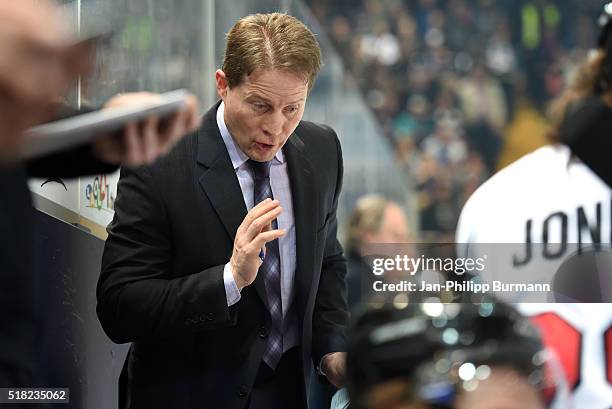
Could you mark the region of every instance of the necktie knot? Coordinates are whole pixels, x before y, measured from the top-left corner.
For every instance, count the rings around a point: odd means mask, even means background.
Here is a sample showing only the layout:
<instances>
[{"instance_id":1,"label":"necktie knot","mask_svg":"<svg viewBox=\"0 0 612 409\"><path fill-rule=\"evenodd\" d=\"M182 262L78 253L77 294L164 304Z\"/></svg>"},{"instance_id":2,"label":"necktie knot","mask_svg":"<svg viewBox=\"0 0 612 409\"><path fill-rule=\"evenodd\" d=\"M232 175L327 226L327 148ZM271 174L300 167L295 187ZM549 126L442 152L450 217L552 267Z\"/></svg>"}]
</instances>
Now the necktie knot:
<instances>
[{"instance_id":1,"label":"necktie knot","mask_svg":"<svg viewBox=\"0 0 612 409\"><path fill-rule=\"evenodd\" d=\"M247 162L252 171L254 179L268 179L270 172L271 161L265 162L260 162L249 159Z\"/></svg>"}]
</instances>

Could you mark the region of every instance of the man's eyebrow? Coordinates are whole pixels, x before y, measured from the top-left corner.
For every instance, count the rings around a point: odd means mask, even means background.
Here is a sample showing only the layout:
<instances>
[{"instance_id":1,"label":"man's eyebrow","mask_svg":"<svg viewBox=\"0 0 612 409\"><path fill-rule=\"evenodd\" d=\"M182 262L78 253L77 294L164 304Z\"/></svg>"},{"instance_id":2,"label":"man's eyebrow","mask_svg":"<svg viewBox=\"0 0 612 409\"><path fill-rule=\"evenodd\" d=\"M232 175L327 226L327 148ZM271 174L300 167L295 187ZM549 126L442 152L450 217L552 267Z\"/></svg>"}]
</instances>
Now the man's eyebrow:
<instances>
[{"instance_id":1,"label":"man's eyebrow","mask_svg":"<svg viewBox=\"0 0 612 409\"><path fill-rule=\"evenodd\" d=\"M267 98L258 94L247 94L246 99L258 99L269 104L271 104L271 101Z\"/></svg>"},{"instance_id":2,"label":"man's eyebrow","mask_svg":"<svg viewBox=\"0 0 612 409\"><path fill-rule=\"evenodd\" d=\"M247 95L246 99L258 99L262 101L271 105L273 105L271 101L267 98L261 95L257 94L250 94L248 95ZM306 99L302 97L296 100L287 103L287 105L295 104L298 103L302 102Z\"/></svg>"},{"instance_id":3,"label":"man's eyebrow","mask_svg":"<svg viewBox=\"0 0 612 409\"><path fill-rule=\"evenodd\" d=\"M294 104L302 102L306 99L304 98L300 98L298 99L288 103L289 104Z\"/></svg>"}]
</instances>

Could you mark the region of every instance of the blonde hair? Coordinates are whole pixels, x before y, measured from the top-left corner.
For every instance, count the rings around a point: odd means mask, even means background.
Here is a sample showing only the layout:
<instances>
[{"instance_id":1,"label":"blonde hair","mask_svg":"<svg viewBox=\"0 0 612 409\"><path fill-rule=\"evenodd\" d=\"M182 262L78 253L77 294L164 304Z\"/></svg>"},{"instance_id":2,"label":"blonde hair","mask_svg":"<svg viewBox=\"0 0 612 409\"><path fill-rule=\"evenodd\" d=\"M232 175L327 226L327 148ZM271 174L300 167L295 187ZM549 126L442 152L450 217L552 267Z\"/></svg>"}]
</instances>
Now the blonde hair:
<instances>
[{"instance_id":1,"label":"blonde hair","mask_svg":"<svg viewBox=\"0 0 612 409\"><path fill-rule=\"evenodd\" d=\"M310 90L314 84L317 75L321 67L321 50L314 34L300 21L294 17L281 13L270 13L266 14L254 14L244 17L237 22L228 33L224 59L222 69L226 75L230 88L241 84L244 78L258 69L281 69L290 71L304 79Z\"/></svg>"},{"instance_id":2,"label":"blonde hair","mask_svg":"<svg viewBox=\"0 0 612 409\"><path fill-rule=\"evenodd\" d=\"M602 63L606 55L605 51L599 49L589 56L576 71L569 85L558 98L551 103L548 110L548 115L552 123L553 129L549 135L549 139L554 142L558 142L558 135L568 109L574 103L595 93L595 87L600 75Z\"/></svg>"},{"instance_id":3,"label":"blonde hair","mask_svg":"<svg viewBox=\"0 0 612 409\"><path fill-rule=\"evenodd\" d=\"M363 234L370 232L378 232L382 227L384 220L385 211L389 203L388 200L379 195L374 194L370 194L364 196L357 200L355 207L351 215L349 222L347 246L349 251L357 252L362 244Z\"/></svg>"}]
</instances>

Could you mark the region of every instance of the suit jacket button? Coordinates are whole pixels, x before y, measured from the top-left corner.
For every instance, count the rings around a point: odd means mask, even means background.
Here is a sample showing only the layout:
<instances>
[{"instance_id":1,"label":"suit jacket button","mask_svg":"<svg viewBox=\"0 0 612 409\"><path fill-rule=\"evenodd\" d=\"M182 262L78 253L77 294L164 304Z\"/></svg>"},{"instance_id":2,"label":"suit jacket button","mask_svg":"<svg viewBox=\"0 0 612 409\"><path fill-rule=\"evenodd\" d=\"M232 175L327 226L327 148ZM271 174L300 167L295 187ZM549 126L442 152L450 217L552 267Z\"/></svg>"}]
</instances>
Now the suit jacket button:
<instances>
[{"instance_id":1,"label":"suit jacket button","mask_svg":"<svg viewBox=\"0 0 612 409\"><path fill-rule=\"evenodd\" d=\"M214 317L214 313L208 313L206 316L206 320L209 321L213 321L215 316Z\"/></svg>"},{"instance_id":2,"label":"suit jacket button","mask_svg":"<svg viewBox=\"0 0 612 409\"><path fill-rule=\"evenodd\" d=\"M258 335L259 333L260 338L266 338L269 334L269 329L265 326L261 325L258 330Z\"/></svg>"},{"instance_id":3,"label":"suit jacket button","mask_svg":"<svg viewBox=\"0 0 612 409\"><path fill-rule=\"evenodd\" d=\"M240 386L238 389L237 394L240 398L244 398L247 396L248 392L247 388L244 386Z\"/></svg>"}]
</instances>

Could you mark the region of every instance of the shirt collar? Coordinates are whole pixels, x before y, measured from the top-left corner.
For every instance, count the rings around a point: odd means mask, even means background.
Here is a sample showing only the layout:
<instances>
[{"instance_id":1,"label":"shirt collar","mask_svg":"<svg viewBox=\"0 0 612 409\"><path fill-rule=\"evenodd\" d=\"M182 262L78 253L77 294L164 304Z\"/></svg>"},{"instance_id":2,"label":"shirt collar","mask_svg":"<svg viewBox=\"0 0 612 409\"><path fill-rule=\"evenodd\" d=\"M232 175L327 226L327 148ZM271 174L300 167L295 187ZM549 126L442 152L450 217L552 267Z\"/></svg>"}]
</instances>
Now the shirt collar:
<instances>
[{"instance_id":1,"label":"shirt collar","mask_svg":"<svg viewBox=\"0 0 612 409\"><path fill-rule=\"evenodd\" d=\"M244 165L249 158L240 148L231 135L224 120L224 104L222 101L217 110L216 121L217 119L217 125L220 131L224 143L228 151L233 166L235 170ZM272 165L284 163L284 156L281 148L275 156L272 162Z\"/></svg>"}]
</instances>

